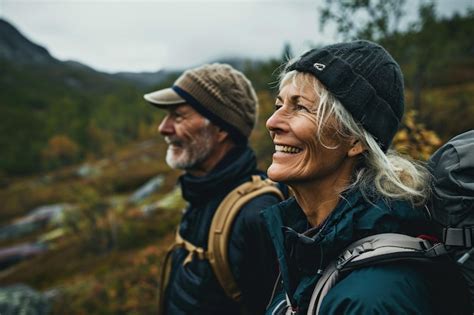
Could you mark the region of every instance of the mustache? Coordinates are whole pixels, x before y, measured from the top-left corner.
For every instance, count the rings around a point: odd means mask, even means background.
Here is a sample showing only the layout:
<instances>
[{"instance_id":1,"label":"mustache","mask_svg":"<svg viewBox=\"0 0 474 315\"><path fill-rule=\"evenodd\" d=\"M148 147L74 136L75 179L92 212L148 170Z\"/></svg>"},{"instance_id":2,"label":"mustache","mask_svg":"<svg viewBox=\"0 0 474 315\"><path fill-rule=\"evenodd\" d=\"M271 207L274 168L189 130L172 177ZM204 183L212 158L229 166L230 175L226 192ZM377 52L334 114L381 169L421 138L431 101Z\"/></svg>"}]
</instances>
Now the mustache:
<instances>
[{"instance_id":1,"label":"mustache","mask_svg":"<svg viewBox=\"0 0 474 315\"><path fill-rule=\"evenodd\" d=\"M179 140L179 138L171 136L165 136L165 139L164 137L165 142L169 145L182 145L182 141Z\"/></svg>"}]
</instances>

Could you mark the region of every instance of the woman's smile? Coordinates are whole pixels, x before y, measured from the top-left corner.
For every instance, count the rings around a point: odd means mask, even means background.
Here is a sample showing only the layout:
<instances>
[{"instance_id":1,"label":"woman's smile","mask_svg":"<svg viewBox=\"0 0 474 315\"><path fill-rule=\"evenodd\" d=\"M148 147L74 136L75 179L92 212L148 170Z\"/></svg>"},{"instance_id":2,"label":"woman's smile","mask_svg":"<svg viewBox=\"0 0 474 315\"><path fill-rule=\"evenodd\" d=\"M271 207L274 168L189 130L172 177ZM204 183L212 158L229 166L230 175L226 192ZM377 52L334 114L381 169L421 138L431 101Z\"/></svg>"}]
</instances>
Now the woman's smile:
<instances>
[{"instance_id":1,"label":"woman's smile","mask_svg":"<svg viewBox=\"0 0 474 315\"><path fill-rule=\"evenodd\" d=\"M299 153L304 150L298 147L289 145L281 144L275 144L275 153L295 154Z\"/></svg>"}]
</instances>

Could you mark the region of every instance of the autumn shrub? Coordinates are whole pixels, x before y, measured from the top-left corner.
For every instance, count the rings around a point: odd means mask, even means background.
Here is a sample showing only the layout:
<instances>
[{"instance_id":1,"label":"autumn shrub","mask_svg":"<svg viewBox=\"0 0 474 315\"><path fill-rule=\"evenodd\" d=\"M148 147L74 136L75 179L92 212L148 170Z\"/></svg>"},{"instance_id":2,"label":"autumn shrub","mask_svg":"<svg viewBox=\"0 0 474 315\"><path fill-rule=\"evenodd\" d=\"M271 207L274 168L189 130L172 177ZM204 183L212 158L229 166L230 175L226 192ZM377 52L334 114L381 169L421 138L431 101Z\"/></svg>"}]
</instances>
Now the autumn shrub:
<instances>
[{"instance_id":1,"label":"autumn shrub","mask_svg":"<svg viewBox=\"0 0 474 315\"><path fill-rule=\"evenodd\" d=\"M77 161L80 149L78 144L66 135L55 135L49 139L46 147L41 151L41 155L44 166L48 169L57 168L57 167L67 165Z\"/></svg>"},{"instance_id":2,"label":"autumn shrub","mask_svg":"<svg viewBox=\"0 0 474 315\"><path fill-rule=\"evenodd\" d=\"M158 305L158 283L162 259L168 245L172 240L173 234L169 234L154 245L147 246L138 250L127 252L125 259L123 254L113 265L104 265L92 276L77 278L63 289L62 297L55 302L52 314L124 314L134 314L147 315L156 314Z\"/></svg>"},{"instance_id":3,"label":"autumn shrub","mask_svg":"<svg viewBox=\"0 0 474 315\"><path fill-rule=\"evenodd\" d=\"M417 121L417 112L413 110L409 110L405 115L403 123L400 129L393 140L393 146L397 151L410 156L415 159L426 161L431 155L442 143L437 134L433 131L426 128L425 125Z\"/></svg>"}]
</instances>

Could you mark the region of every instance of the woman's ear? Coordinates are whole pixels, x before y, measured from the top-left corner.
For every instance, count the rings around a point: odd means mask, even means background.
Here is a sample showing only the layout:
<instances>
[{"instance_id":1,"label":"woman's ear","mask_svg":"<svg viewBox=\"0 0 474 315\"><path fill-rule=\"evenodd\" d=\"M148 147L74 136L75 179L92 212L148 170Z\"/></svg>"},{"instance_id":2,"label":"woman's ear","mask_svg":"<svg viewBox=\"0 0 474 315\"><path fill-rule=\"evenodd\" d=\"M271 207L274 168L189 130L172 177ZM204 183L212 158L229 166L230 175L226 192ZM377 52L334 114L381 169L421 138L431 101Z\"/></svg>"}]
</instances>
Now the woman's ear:
<instances>
[{"instance_id":1,"label":"woman's ear","mask_svg":"<svg viewBox=\"0 0 474 315\"><path fill-rule=\"evenodd\" d=\"M354 157L366 151L366 147L362 144L362 142L358 140L354 140L354 142L353 140L350 149L349 147L348 156L350 157Z\"/></svg>"}]
</instances>

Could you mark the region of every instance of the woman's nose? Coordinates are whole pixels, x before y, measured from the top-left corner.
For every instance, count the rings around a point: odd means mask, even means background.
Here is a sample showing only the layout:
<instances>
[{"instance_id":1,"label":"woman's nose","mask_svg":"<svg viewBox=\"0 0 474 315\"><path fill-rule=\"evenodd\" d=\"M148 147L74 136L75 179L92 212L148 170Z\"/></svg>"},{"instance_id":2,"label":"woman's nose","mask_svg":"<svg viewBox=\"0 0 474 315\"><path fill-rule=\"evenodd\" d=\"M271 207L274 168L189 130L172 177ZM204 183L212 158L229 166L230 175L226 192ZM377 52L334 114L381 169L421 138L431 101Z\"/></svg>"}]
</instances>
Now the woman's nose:
<instances>
[{"instance_id":1,"label":"woman's nose","mask_svg":"<svg viewBox=\"0 0 474 315\"><path fill-rule=\"evenodd\" d=\"M273 132L277 131L282 130L284 129L283 122L280 111L281 111L281 107L280 109L275 111L267 120L266 123L266 127L269 131Z\"/></svg>"}]
</instances>

